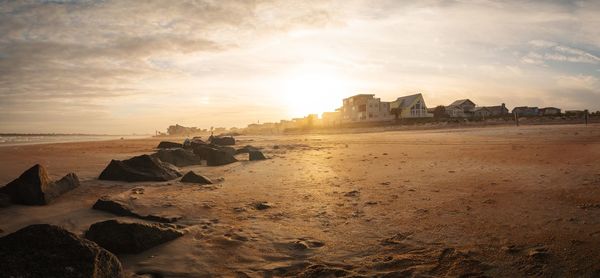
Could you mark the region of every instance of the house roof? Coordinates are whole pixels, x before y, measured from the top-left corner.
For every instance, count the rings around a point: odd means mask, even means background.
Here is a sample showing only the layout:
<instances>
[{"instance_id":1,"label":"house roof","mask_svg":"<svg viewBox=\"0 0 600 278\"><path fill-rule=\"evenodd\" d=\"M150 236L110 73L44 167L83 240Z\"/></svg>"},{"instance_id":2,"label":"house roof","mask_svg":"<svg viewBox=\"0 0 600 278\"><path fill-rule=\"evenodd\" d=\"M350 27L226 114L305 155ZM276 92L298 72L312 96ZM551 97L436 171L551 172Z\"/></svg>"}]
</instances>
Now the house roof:
<instances>
[{"instance_id":1,"label":"house roof","mask_svg":"<svg viewBox=\"0 0 600 278\"><path fill-rule=\"evenodd\" d=\"M459 106L465 103L465 102L469 102L473 104L474 105L475 103L468 99L459 99L461 100L457 100L450 104L449 106Z\"/></svg>"},{"instance_id":2,"label":"house roof","mask_svg":"<svg viewBox=\"0 0 600 278\"><path fill-rule=\"evenodd\" d=\"M412 105L416 99L421 98L422 98L422 94L420 93L416 94L401 97L397 98L395 102L399 103L398 104L398 108L406 108Z\"/></svg>"},{"instance_id":3,"label":"house roof","mask_svg":"<svg viewBox=\"0 0 600 278\"><path fill-rule=\"evenodd\" d=\"M474 112L477 111L484 110L484 109L489 111L491 110L487 107L475 107L471 110Z\"/></svg>"},{"instance_id":4,"label":"house roof","mask_svg":"<svg viewBox=\"0 0 600 278\"><path fill-rule=\"evenodd\" d=\"M349 99L355 98L358 97L373 97L376 95L374 94L356 94L358 95L354 95L344 99L344 100Z\"/></svg>"}]
</instances>

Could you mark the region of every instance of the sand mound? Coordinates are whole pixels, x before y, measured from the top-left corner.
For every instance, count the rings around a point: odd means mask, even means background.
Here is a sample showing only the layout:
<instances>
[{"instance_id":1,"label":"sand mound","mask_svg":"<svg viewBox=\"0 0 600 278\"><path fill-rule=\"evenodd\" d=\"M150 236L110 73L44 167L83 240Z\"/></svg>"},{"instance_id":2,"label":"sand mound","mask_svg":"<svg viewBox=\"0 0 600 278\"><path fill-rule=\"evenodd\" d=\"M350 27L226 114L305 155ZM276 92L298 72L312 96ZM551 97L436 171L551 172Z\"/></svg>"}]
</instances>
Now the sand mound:
<instances>
[{"instance_id":1,"label":"sand mound","mask_svg":"<svg viewBox=\"0 0 600 278\"><path fill-rule=\"evenodd\" d=\"M141 212L137 210L135 204L129 203L117 197L104 196L99 199L96 202L93 206L93 209L100 210L112 213L116 215L123 216L129 216L138 218L142 219L166 223L170 223L175 222L181 218L181 216L175 215L168 216L156 214L150 214Z\"/></svg>"},{"instance_id":2,"label":"sand mound","mask_svg":"<svg viewBox=\"0 0 600 278\"><path fill-rule=\"evenodd\" d=\"M114 180L131 182L142 181L166 181L174 179L182 175L171 165L163 162L157 158L149 155L141 155L122 161L116 160L112 160L108 166L103 170L98 179L105 180Z\"/></svg>"},{"instance_id":3,"label":"sand mound","mask_svg":"<svg viewBox=\"0 0 600 278\"><path fill-rule=\"evenodd\" d=\"M116 254L128 254L139 253L158 245L176 239L185 233L176 229L155 224L133 223L122 222L117 220L108 220L93 224L85 234L86 238L95 242L102 247Z\"/></svg>"},{"instance_id":4,"label":"sand mound","mask_svg":"<svg viewBox=\"0 0 600 278\"><path fill-rule=\"evenodd\" d=\"M95 277L102 278L123 277L123 272L121 264L116 256L88 240L80 238L73 234L59 227L45 224L39 224L26 227L16 232L0 238L0 261L2 265L1 277Z\"/></svg>"},{"instance_id":5,"label":"sand mound","mask_svg":"<svg viewBox=\"0 0 600 278\"><path fill-rule=\"evenodd\" d=\"M183 167L193 165L200 165L202 160L200 157L196 156L193 152L180 148L168 149L159 150L155 153L150 155L157 158L164 162L172 164L178 167Z\"/></svg>"},{"instance_id":6,"label":"sand mound","mask_svg":"<svg viewBox=\"0 0 600 278\"><path fill-rule=\"evenodd\" d=\"M13 203L16 203L28 205L46 205L62 194L80 185L78 177L73 173L68 174L60 180L55 182L50 180L44 167L40 164L36 164L19 176L19 177L0 189L0 194L4 194L8 196Z\"/></svg>"}]
</instances>

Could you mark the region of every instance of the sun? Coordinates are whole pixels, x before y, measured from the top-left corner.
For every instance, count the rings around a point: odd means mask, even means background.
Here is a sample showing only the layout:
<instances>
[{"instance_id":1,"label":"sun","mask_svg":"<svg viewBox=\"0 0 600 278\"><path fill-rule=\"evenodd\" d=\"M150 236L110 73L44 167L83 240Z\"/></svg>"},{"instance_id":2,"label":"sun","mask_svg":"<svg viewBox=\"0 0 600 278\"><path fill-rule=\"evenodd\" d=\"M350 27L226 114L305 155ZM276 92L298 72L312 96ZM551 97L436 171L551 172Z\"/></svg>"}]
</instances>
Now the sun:
<instances>
[{"instance_id":1,"label":"sun","mask_svg":"<svg viewBox=\"0 0 600 278\"><path fill-rule=\"evenodd\" d=\"M341 106L343 98L351 93L351 81L340 74L330 67L315 65L303 65L287 73L282 79L282 87L280 92L277 93L281 95L285 107L290 117L302 117L311 114L317 114L320 116L322 112L333 111Z\"/></svg>"}]
</instances>

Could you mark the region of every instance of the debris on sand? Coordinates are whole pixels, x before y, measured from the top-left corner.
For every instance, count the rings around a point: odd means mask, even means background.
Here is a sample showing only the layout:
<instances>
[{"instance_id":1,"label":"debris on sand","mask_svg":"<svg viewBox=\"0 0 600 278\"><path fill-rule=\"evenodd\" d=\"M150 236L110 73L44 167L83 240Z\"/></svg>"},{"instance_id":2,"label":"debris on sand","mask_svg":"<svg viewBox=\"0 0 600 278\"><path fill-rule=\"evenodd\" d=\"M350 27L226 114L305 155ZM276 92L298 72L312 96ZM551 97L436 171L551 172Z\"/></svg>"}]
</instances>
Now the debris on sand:
<instances>
[{"instance_id":1,"label":"debris on sand","mask_svg":"<svg viewBox=\"0 0 600 278\"><path fill-rule=\"evenodd\" d=\"M266 158L262 152L257 150L253 150L255 151L249 151L249 159L250 161L265 160Z\"/></svg>"},{"instance_id":2,"label":"debris on sand","mask_svg":"<svg viewBox=\"0 0 600 278\"><path fill-rule=\"evenodd\" d=\"M265 210L273 207L273 205L271 203L263 201L259 202L256 202L251 205L257 210Z\"/></svg>"},{"instance_id":3,"label":"debris on sand","mask_svg":"<svg viewBox=\"0 0 600 278\"><path fill-rule=\"evenodd\" d=\"M354 190L347 192L343 195L346 197L358 197L360 194L361 193L357 190Z\"/></svg>"},{"instance_id":4,"label":"debris on sand","mask_svg":"<svg viewBox=\"0 0 600 278\"><path fill-rule=\"evenodd\" d=\"M95 242L102 247L116 254L137 254L153 247L175 239L183 235L182 231L162 225L128 222L124 222L114 219L93 224L85 234L85 238Z\"/></svg>"},{"instance_id":5,"label":"debris on sand","mask_svg":"<svg viewBox=\"0 0 600 278\"><path fill-rule=\"evenodd\" d=\"M199 165L202 163L202 159L194 154L192 151L179 148L173 149L162 149L151 155L152 156L158 158L160 161L172 164L178 167L183 167L193 165Z\"/></svg>"},{"instance_id":6,"label":"debris on sand","mask_svg":"<svg viewBox=\"0 0 600 278\"><path fill-rule=\"evenodd\" d=\"M179 148L183 148L183 144L172 142L166 141L161 141L157 147L159 149Z\"/></svg>"},{"instance_id":7,"label":"debris on sand","mask_svg":"<svg viewBox=\"0 0 600 278\"><path fill-rule=\"evenodd\" d=\"M114 200L109 196L104 196L99 199L96 202L93 206L93 209L109 212L116 215L123 216L127 216L136 217L141 219L159 222L166 223L172 223L182 218L181 216L170 216L146 215L142 215L136 212L128 205L123 202L118 200Z\"/></svg>"},{"instance_id":8,"label":"debris on sand","mask_svg":"<svg viewBox=\"0 0 600 278\"><path fill-rule=\"evenodd\" d=\"M117 257L108 251L100 247L95 243L86 239L83 239L68 231L56 226L45 224L37 224L28 226L16 232L0 238L0 262L2 262L2 272L0 276L7 277L64 277L68 278L83 277L94 277L101 278L124 277L122 266Z\"/></svg>"},{"instance_id":9,"label":"debris on sand","mask_svg":"<svg viewBox=\"0 0 600 278\"><path fill-rule=\"evenodd\" d=\"M170 164L163 162L158 158L147 155L141 155L125 160L112 160L99 176L99 179L104 180L111 180L132 182L143 181L166 181L174 179L181 176L181 175L175 167Z\"/></svg>"},{"instance_id":10,"label":"debris on sand","mask_svg":"<svg viewBox=\"0 0 600 278\"><path fill-rule=\"evenodd\" d=\"M9 197L11 202L26 205L46 205L62 194L79 186L80 184L78 177L74 173L70 173L58 181L51 181L47 174L46 170L41 164L36 164L19 176L19 177L0 189L0 193ZM4 201L0 201L0 203L5 203Z\"/></svg>"},{"instance_id":11,"label":"debris on sand","mask_svg":"<svg viewBox=\"0 0 600 278\"><path fill-rule=\"evenodd\" d=\"M213 184L213 182L208 178L204 176L200 175L197 174L192 171L190 171L184 175L181 179L181 182L187 183L206 184Z\"/></svg>"}]
</instances>

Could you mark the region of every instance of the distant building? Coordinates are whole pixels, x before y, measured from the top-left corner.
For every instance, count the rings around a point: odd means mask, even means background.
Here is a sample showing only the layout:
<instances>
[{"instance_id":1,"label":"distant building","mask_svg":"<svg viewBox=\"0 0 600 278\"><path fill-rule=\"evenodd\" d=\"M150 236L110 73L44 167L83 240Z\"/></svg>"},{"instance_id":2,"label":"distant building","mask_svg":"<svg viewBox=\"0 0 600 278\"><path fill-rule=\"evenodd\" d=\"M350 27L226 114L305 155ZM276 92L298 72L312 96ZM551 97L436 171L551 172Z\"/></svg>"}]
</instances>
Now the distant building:
<instances>
[{"instance_id":1,"label":"distant building","mask_svg":"<svg viewBox=\"0 0 600 278\"><path fill-rule=\"evenodd\" d=\"M423 95L419 93L417 94L411 95L397 98L396 100L389 103L389 107L392 117L396 117L395 116L397 112L398 118L414 118L433 117L433 113L429 113L424 100Z\"/></svg>"},{"instance_id":2,"label":"distant building","mask_svg":"<svg viewBox=\"0 0 600 278\"><path fill-rule=\"evenodd\" d=\"M484 106L490 111L490 115L493 116L502 116L507 115L509 114L509 110L506 107L504 103L503 103L499 106Z\"/></svg>"},{"instance_id":3,"label":"distant building","mask_svg":"<svg viewBox=\"0 0 600 278\"><path fill-rule=\"evenodd\" d=\"M375 121L383 121L393 119L390 115L390 104L386 102L381 102L380 98L375 98L373 94L359 94L343 100L343 105L341 109L341 121L345 123Z\"/></svg>"},{"instance_id":4,"label":"distant building","mask_svg":"<svg viewBox=\"0 0 600 278\"><path fill-rule=\"evenodd\" d=\"M512 112L513 114L517 114L519 116L535 116L539 115L539 111L538 107L534 107L520 106L522 107L517 107L513 108Z\"/></svg>"},{"instance_id":5,"label":"distant building","mask_svg":"<svg viewBox=\"0 0 600 278\"><path fill-rule=\"evenodd\" d=\"M469 117L473 115L473 110L476 106L476 104L470 100L468 99L460 99L462 100L457 100L445 107L446 112L448 116L453 117Z\"/></svg>"},{"instance_id":6,"label":"distant building","mask_svg":"<svg viewBox=\"0 0 600 278\"><path fill-rule=\"evenodd\" d=\"M540 116L545 116L560 115L561 113L561 109L553 107L547 107L543 108L539 108L538 112Z\"/></svg>"},{"instance_id":7,"label":"distant building","mask_svg":"<svg viewBox=\"0 0 600 278\"><path fill-rule=\"evenodd\" d=\"M334 112L326 112L322 113L322 118L321 123L322 121L322 126L327 127L332 127L339 126L341 123L341 111L340 113L341 107L340 109L336 109L336 111Z\"/></svg>"},{"instance_id":8,"label":"distant building","mask_svg":"<svg viewBox=\"0 0 600 278\"><path fill-rule=\"evenodd\" d=\"M486 118L491 116L492 115L490 110L486 107L476 107L471 110L473 118Z\"/></svg>"}]
</instances>

